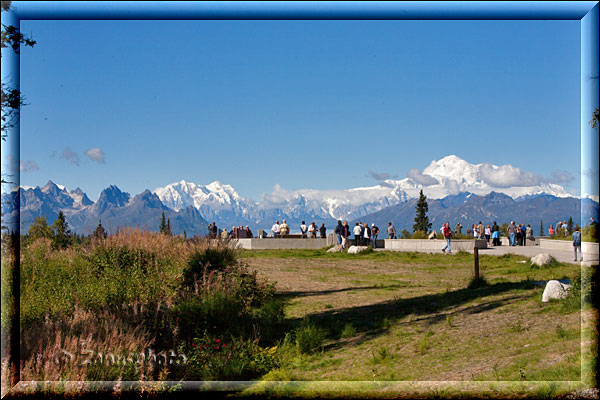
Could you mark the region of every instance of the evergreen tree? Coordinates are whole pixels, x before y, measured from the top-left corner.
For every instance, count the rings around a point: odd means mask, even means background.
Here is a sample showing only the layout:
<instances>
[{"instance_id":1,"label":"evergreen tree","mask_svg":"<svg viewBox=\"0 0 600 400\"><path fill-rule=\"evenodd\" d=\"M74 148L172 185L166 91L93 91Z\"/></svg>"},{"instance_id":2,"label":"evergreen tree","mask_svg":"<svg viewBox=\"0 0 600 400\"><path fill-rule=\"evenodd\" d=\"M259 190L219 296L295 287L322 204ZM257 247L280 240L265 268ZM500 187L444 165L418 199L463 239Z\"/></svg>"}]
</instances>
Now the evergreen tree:
<instances>
[{"instance_id":1,"label":"evergreen tree","mask_svg":"<svg viewBox=\"0 0 600 400\"><path fill-rule=\"evenodd\" d=\"M164 210L162 213L160 225L159 232L162 234L166 234L167 230L166 219L165 220Z\"/></svg>"},{"instance_id":2,"label":"evergreen tree","mask_svg":"<svg viewBox=\"0 0 600 400\"><path fill-rule=\"evenodd\" d=\"M170 219L168 219L167 222L166 233L168 236L172 236L170 224Z\"/></svg>"},{"instance_id":3,"label":"evergreen tree","mask_svg":"<svg viewBox=\"0 0 600 400\"><path fill-rule=\"evenodd\" d=\"M68 228L68 224L66 220L62 211L59 211L58 218L54 221L53 226L54 230L53 245L56 248L66 248L70 244L71 240L71 232Z\"/></svg>"},{"instance_id":4,"label":"evergreen tree","mask_svg":"<svg viewBox=\"0 0 600 400\"><path fill-rule=\"evenodd\" d=\"M418 202L416 206L416 216L414 220L416 222L413 226L413 232L421 231L427 233L430 229L432 225L429 221L427 214L428 210L428 205L426 197L421 189Z\"/></svg>"},{"instance_id":5,"label":"evergreen tree","mask_svg":"<svg viewBox=\"0 0 600 400\"><path fill-rule=\"evenodd\" d=\"M53 237L53 231L51 227L47 224L47 220L45 216L40 216L35 218L32 224L29 229L29 237L31 241L35 240L39 238L43 238L52 239Z\"/></svg>"},{"instance_id":6,"label":"evergreen tree","mask_svg":"<svg viewBox=\"0 0 600 400\"><path fill-rule=\"evenodd\" d=\"M573 230L573 221L571 216L570 215L567 225L567 234L572 234Z\"/></svg>"},{"instance_id":7,"label":"evergreen tree","mask_svg":"<svg viewBox=\"0 0 600 400\"><path fill-rule=\"evenodd\" d=\"M542 220L540 220L540 236L544 236L544 229Z\"/></svg>"},{"instance_id":8,"label":"evergreen tree","mask_svg":"<svg viewBox=\"0 0 600 400\"><path fill-rule=\"evenodd\" d=\"M94 232L93 236L97 239L103 239L107 237L107 234L104 228L101 223L101 220L99 220L99 223Z\"/></svg>"}]
</instances>

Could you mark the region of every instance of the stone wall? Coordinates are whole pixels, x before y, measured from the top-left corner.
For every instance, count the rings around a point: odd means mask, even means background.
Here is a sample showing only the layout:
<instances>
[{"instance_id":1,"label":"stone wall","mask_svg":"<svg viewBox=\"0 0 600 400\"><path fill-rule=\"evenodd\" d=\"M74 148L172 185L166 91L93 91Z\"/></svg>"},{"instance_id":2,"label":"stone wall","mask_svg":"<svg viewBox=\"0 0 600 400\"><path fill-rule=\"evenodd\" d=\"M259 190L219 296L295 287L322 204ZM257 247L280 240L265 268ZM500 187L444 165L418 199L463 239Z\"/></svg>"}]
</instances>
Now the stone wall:
<instances>
[{"instance_id":1,"label":"stone wall","mask_svg":"<svg viewBox=\"0 0 600 400\"><path fill-rule=\"evenodd\" d=\"M385 249L399 251L418 251L429 250L433 252L441 252L441 249L445 247L447 241L440 239L435 239L431 240L427 239L385 239ZM477 240L451 240L451 248L454 253L461 250L468 251L472 250L476 247L479 249L487 249L487 241L485 240L475 239Z\"/></svg>"},{"instance_id":2,"label":"stone wall","mask_svg":"<svg viewBox=\"0 0 600 400\"><path fill-rule=\"evenodd\" d=\"M573 252L573 245L571 240L562 240L540 239L540 249L552 251L566 251ZM583 242L581 249L583 253L592 254L598 255L599 249L599 243Z\"/></svg>"}]
</instances>

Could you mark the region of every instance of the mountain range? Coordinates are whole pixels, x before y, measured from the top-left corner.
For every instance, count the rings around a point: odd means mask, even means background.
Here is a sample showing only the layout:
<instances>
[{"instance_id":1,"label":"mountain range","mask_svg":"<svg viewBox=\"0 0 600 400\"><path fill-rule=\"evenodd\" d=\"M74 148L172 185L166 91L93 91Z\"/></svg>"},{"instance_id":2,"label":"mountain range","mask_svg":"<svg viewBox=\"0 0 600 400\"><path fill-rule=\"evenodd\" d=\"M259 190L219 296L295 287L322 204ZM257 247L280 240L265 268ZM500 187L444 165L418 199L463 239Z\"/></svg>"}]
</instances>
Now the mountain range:
<instances>
[{"instance_id":1,"label":"mountain range","mask_svg":"<svg viewBox=\"0 0 600 400\"><path fill-rule=\"evenodd\" d=\"M412 230L416 201L421 189L428 198L429 218L434 227L447 220L454 223L460 220L464 226L480 221L501 223L513 219L519 223L529 223L538 230L540 219L547 225L570 216L578 222L582 206L585 215L597 215L598 203L589 199L579 199L566 192L561 186L548 182L530 173L522 173L518 168L488 164L471 164L455 156L448 156L433 162L422 171L410 170L407 178L400 180L386 179L373 186L334 190L299 189L291 192L276 184L272 193L265 195L258 201L240 196L232 186L215 181L205 186L183 180L133 196L112 185L102 191L97 201L93 202L80 188L71 191L50 181L43 187L21 188L21 230L26 232L36 216L45 216L50 224L62 210L73 231L85 234L92 232L100 219L108 232L114 232L121 227L130 226L153 230L158 230L162 212L169 219L173 233L205 234L209 221L215 221L219 227L248 225L256 232L257 228L269 229L275 220L286 219L293 232L297 232L301 221L314 222L332 228L338 220L374 222L381 227L390 220L399 229ZM15 217L16 191L2 194L3 221Z\"/></svg>"}]
</instances>

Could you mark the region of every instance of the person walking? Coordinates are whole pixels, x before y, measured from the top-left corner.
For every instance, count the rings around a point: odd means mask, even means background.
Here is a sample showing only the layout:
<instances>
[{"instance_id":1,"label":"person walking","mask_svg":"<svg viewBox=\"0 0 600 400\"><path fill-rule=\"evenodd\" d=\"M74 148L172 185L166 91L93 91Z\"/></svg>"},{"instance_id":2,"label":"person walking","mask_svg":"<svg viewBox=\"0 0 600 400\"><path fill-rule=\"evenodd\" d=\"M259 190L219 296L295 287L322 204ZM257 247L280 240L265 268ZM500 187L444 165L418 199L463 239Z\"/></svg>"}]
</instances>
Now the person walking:
<instances>
[{"instance_id":1,"label":"person walking","mask_svg":"<svg viewBox=\"0 0 600 400\"><path fill-rule=\"evenodd\" d=\"M379 228L373 223L372 222L371 231L371 236L372 246L374 250L376 248L376 244L377 238L379 232Z\"/></svg>"},{"instance_id":2,"label":"person walking","mask_svg":"<svg viewBox=\"0 0 600 400\"><path fill-rule=\"evenodd\" d=\"M573 241L574 254L575 256L574 261L577 261L577 253L579 250L580 260L581 261L583 261L583 256L581 250L581 233L579 229L579 228L578 224L575 228L575 230L572 235Z\"/></svg>"},{"instance_id":3,"label":"person walking","mask_svg":"<svg viewBox=\"0 0 600 400\"><path fill-rule=\"evenodd\" d=\"M338 244L341 245L342 243L342 236L343 226L340 219L337 222L336 228L335 226L334 232L336 236Z\"/></svg>"},{"instance_id":4,"label":"person walking","mask_svg":"<svg viewBox=\"0 0 600 400\"><path fill-rule=\"evenodd\" d=\"M388 239L395 239L396 237L396 231L393 225L392 226L392 222L388 222L387 232L388 236Z\"/></svg>"},{"instance_id":5,"label":"person walking","mask_svg":"<svg viewBox=\"0 0 600 400\"><path fill-rule=\"evenodd\" d=\"M280 232L280 227L278 219L272 227L273 237L276 238L279 236Z\"/></svg>"},{"instance_id":6,"label":"person walking","mask_svg":"<svg viewBox=\"0 0 600 400\"><path fill-rule=\"evenodd\" d=\"M449 254L450 252L451 254L451 240L452 232L449 225L449 221L448 223L447 221L443 228L443 234L446 240L446 245L443 249L442 247L442 251L445 255L447 248Z\"/></svg>"}]
</instances>

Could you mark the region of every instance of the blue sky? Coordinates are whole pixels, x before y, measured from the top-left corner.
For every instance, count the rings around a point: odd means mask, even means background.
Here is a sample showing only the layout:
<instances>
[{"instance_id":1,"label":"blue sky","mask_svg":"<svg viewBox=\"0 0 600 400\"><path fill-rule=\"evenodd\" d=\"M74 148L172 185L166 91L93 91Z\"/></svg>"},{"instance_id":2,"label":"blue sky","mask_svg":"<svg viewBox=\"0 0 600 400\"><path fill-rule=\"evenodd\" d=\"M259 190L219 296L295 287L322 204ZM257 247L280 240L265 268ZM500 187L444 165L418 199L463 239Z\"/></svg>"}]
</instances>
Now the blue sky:
<instances>
[{"instance_id":1,"label":"blue sky","mask_svg":"<svg viewBox=\"0 0 600 400\"><path fill-rule=\"evenodd\" d=\"M431 162L452 153L472 163L508 164L544 177L571 176L571 182L559 182L574 193L580 192L580 21L22 21L20 30L36 39L37 46L21 50L21 88L28 104L21 113L21 185L43 185L49 179L73 189L79 185L94 201L102 189L113 184L133 194L184 179L204 185L216 180L232 185L243 196L258 199L278 184L288 189L340 189L377 184L371 172L404 178L411 168L423 169Z\"/></svg>"}]
</instances>

